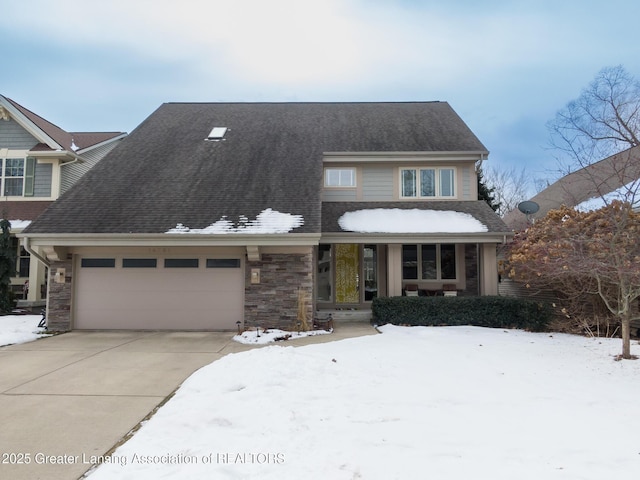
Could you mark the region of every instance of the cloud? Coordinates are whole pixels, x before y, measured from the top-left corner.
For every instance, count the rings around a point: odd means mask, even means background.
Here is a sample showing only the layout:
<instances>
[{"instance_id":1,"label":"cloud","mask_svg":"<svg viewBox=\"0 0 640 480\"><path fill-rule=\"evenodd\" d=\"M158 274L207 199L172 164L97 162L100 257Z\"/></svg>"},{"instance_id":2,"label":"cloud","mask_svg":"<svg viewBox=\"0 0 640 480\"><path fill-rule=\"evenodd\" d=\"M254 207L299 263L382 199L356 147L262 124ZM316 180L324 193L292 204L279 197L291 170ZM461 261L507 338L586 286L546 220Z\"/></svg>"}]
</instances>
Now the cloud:
<instances>
[{"instance_id":1,"label":"cloud","mask_svg":"<svg viewBox=\"0 0 640 480\"><path fill-rule=\"evenodd\" d=\"M470 74L481 80L487 69L512 68L540 59L541 39L548 37L543 17L491 10L445 10L435 6L421 7L400 2L366 2L362 0L324 0L316 2L295 0L236 0L232 1L190 0L111 0L107 2L88 2L81 0L58 0L54 3L42 0L26 0L8 8L14 24L29 23L33 31L47 35L51 41L71 45L114 48L134 55L166 62L188 62L205 76L224 76L265 86L348 86L417 82L434 87L468 80ZM36 16L30 15L35 8L41 13Z\"/></svg>"}]
</instances>

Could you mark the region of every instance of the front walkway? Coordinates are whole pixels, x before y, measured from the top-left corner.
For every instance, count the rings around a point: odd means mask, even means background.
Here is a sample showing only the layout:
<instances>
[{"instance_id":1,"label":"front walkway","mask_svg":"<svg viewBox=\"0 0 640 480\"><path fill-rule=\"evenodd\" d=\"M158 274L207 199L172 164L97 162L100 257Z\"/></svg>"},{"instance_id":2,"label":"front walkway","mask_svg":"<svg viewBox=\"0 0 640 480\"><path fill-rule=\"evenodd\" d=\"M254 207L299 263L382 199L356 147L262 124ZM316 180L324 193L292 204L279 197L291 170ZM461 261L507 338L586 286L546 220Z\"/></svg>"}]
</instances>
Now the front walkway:
<instances>
[{"instance_id":1,"label":"front walkway","mask_svg":"<svg viewBox=\"0 0 640 480\"><path fill-rule=\"evenodd\" d=\"M76 479L91 467L91 457L104 455L161 403L193 372L227 354L245 351L256 347L233 342L231 333L197 332L157 332L106 331L102 332L72 332L27 343L0 348L0 423L2 430L0 441L0 478L23 479ZM295 347L376 333L368 323L337 324L334 334L309 337L285 343Z\"/></svg>"}]
</instances>

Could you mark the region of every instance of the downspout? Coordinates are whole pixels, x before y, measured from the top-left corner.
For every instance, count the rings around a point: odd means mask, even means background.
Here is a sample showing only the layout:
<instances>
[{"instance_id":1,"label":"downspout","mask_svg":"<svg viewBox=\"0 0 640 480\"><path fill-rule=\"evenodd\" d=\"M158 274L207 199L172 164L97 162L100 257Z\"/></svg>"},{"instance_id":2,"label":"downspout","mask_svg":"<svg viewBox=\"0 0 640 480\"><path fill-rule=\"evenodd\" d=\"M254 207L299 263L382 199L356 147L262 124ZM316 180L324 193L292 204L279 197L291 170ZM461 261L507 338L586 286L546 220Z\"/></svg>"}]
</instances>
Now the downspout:
<instances>
[{"instance_id":1,"label":"downspout","mask_svg":"<svg viewBox=\"0 0 640 480\"><path fill-rule=\"evenodd\" d=\"M42 256L34 250L32 248L30 245L29 241L29 237L23 237L23 246L28 253L33 256L46 266L48 268L49 268L51 264L46 258Z\"/></svg>"},{"instance_id":2,"label":"downspout","mask_svg":"<svg viewBox=\"0 0 640 480\"><path fill-rule=\"evenodd\" d=\"M481 152L480 157L477 161L476 168L476 173L481 169L484 161L486 161L487 157L483 152L482 154Z\"/></svg>"}]
</instances>

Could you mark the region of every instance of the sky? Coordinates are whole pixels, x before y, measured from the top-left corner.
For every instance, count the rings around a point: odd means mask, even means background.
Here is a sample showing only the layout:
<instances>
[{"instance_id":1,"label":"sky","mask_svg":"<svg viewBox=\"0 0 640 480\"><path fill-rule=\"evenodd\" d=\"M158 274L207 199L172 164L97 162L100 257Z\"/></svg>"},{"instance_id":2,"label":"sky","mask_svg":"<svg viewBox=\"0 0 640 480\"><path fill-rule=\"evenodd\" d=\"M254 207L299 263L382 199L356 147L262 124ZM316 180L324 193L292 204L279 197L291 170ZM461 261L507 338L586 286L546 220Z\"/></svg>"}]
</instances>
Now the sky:
<instances>
[{"instance_id":1,"label":"sky","mask_svg":"<svg viewBox=\"0 0 640 480\"><path fill-rule=\"evenodd\" d=\"M111 0L107 2L80 0L0 0L3 36L0 46L0 93L68 131L131 131L164 102L448 101L490 151L489 162L500 169L525 168L533 178L557 178L558 164L550 145L546 123L571 100L576 98L602 68L621 64L635 77L640 77L636 22L640 14L640 3L629 0L535 0L447 0L267 0Z\"/></svg>"}]
</instances>

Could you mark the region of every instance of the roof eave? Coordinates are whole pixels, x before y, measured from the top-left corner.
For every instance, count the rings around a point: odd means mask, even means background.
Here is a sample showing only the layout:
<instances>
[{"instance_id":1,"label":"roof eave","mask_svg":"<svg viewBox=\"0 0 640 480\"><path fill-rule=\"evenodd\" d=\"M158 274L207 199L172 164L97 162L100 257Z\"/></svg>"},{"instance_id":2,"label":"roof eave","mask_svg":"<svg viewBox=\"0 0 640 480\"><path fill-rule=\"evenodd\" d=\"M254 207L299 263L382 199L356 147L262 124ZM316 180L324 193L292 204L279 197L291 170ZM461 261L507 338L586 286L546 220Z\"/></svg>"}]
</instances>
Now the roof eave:
<instances>
[{"instance_id":1,"label":"roof eave","mask_svg":"<svg viewBox=\"0 0 640 480\"><path fill-rule=\"evenodd\" d=\"M386 161L390 158L408 161L414 160L419 161L433 159L464 160L466 161L475 160L486 160L489 154L488 150L478 150L476 151L394 151L382 152L378 151L374 152L323 152L323 160L330 162L352 162L361 160L364 161Z\"/></svg>"},{"instance_id":2,"label":"roof eave","mask_svg":"<svg viewBox=\"0 0 640 480\"><path fill-rule=\"evenodd\" d=\"M54 150L50 151L29 151L28 155L37 158L48 158L59 159L64 164L72 162L77 163L82 163L86 161L76 153L72 151L66 150Z\"/></svg>"},{"instance_id":3,"label":"roof eave","mask_svg":"<svg viewBox=\"0 0 640 480\"><path fill-rule=\"evenodd\" d=\"M114 137L92 145L79 149L77 153L82 154L95 149L123 139L129 135L126 133L122 133L119 135Z\"/></svg>"},{"instance_id":4,"label":"roof eave","mask_svg":"<svg viewBox=\"0 0 640 480\"><path fill-rule=\"evenodd\" d=\"M263 234L170 234L163 233L159 234L146 233L126 234L122 233L108 234L96 234L80 233L76 234L62 233L58 234L44 233L31 233L27 232L16 235L20 238L29 237L31 246L61 246L72 247L79 246L148 247L186 247L219 246L300 246L318 245L320 238L320 234L313 233Z\"/></svg>"},{"instance_id":5,"label":"roof eave","mask_svg":"<svg viewBox=\"0 0 640 480\"><path fill-rule=\"evenodd\" d=\"M464 233L371 233L346 232L322 233L321 243L377 243L381 244L424 243L506 243L513 237L514 232L486 232Z\"/></svg>"}]
</instances>

